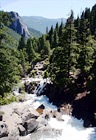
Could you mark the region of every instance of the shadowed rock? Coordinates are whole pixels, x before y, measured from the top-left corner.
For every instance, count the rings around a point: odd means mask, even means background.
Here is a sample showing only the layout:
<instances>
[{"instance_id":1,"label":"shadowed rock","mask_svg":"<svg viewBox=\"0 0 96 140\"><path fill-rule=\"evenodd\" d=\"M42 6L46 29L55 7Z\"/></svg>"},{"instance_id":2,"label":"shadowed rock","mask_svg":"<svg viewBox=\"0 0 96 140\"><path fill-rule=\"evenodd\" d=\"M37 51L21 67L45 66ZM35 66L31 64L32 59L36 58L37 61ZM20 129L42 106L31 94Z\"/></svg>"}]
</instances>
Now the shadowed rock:
<instances>
[{"instance_id":1,"label":"shadowed rock","mask_svg":"<svg viewBox=\"0 0 96 140\"><path fill-rule=\"evenodd\" d=\"M5 137L7 137L9 132L8 133L8 128L6 124L2 122L0 122L0 138Z\"/></svg>"}]
</instances>

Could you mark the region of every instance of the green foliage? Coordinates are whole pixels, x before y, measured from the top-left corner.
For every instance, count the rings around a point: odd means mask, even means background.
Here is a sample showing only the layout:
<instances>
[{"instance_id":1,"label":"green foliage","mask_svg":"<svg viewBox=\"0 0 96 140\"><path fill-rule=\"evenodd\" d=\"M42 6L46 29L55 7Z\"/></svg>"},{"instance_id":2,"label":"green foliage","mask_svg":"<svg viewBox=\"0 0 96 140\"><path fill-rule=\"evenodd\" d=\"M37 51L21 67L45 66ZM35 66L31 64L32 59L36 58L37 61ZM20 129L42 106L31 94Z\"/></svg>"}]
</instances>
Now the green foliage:
<instances>
[{"instance_id":1,"label":"green foliage","mask_svg":"<svg viewBox=\"0 0 96 140\"><path fill-rule=\"evenodd\" d=\"M21 102L25 101L24 100L24 96L22 95L18 95L18 100ZM24 92L21 94L26 94Z\"/></svg>"},{"instance_id":2,"label":"green foliage","mask_svg":"<svg viewBox=\"0 0 96 140\"><path fill-rule=\"evenodd\" d=\"M18 50L22 50L26 47L25 38L22 34L20 41L19 40Z\"/></svg>"},{"instance_id":3,"label":"green foliage","mask_svg":"<svg viewBox=\"0 0 96 140\"><path fill-rule=\"evenodd\" d=\"M3 97L3 93L5 92L9 92L11 89L14 83L18 82L19 78L18 64L17 61L16 57L13 55L12 56L13 50L5 48L6 47L1 47L0 50L0 93Z\"/></svg>"},{"instance_id":4,"label":"green foliage","mask_svg":"<svg viewBox=\"0 0 96 140\"><path fill-rule=\"evenodd\" d=\"M50 53L50 44L48 40L46 40L46 35L43 35L43 36L39 38L39 48L38 48L42 58L43 58L49 55Z\"/></svg>"},{"instance_id":5,"label":"green foliage","mask_svg":"<svg viewBox=\"0 0 96 140\"><path fill-rule=\"evenodd\" d=\"M17 48L19 43L20 37L20 35L16 33L16 32L11 29L7 27L6 28L6 34L7 38L11 38L10 39L6 45L8 45L6 46L13 48L11 47L15 48L13 47Z\"/></svg>"},{"instance_id":6,"label":"green foliage","mask_svg":"<svg viewBox=\"0 0 96 140\"><path fill-rule=\"evenodd\" d=\"M48 71L45 70L42 75L44 79L45 78L48 78L49 76L49 75Z\"/></svg>"},{"instance_id":7,"label":"green foliage","mask_svg":"<svg viewBox=\"0 0 96 140\"><path fill-rule=\"evenodd\" d=\"M31 77L35 77L38 71L36 70L32 70L30 73Z\"/></svg>"},{"instance_id":8,"label":"green foliage","mask_svg":"<svg viewBox=\"0 0 96 140\"><path fill-rule=\"evenodd\" d=\"M32 45L32 41L30 37L27 42L27 46L26 50L28 57L29 62L32 62L35 56L35 52Z\"/></svg>"},{"instance_id":9,"label":"green foliage","mask_svg":"<svg viewBox=\"0 0 96 140\"><path fill-rule=\"evenodd\" d=\"M61 47L57 47L59 48L54 49L52 56L50 58L50 63L49 70L51 78L51 80L52 80L54 84L61 86L59 87L66 85L68 82L69 84L68 69L68 64L65 62L67 62L67 58L69 57L65 57L65 52L63 48Z\"/></svg>"},{"instance_id":10,"label":"green foliage","mask_svg":"<svg viewBox=\"0 0 96 140\"><path fill-rule=\"evenodd\" d=\"M9 104L13 102L18 102L17 98L16 97L11 95L12 96L6 96L8 97L4 96L3 99L1 95L0 96L0 105L4 105Z\"/></svg>"},{"instance_id":11,"label":"green foliage","mask_svg":"<svg viewBox=\"0 0 96 140\"><path fill-rule=\"evenodd\" d=\"M0 114L3 115L5 114L5 112L1 111L0 110Z\"/></svg>"}]
</instances>

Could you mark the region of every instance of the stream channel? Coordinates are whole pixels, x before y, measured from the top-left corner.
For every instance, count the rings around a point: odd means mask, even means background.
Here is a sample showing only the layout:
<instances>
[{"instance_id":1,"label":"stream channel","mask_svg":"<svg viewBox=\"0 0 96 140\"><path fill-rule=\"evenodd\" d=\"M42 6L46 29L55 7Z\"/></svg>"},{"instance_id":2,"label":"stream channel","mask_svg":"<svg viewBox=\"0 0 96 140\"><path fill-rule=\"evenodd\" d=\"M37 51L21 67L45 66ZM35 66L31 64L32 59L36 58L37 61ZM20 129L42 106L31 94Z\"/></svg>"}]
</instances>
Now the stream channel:
<instances>
[{"instance_id":1,"label":"stream channel","mask_svg":"<svg viewBox=\"0 0 96 140\"><path fill-rule=\"evenodd\" d=\"M79 120L71 116L68 115L64 115L61 117L65 120L62 122L63 121L59 121L55 118L51 118L48 122L51 127L52 128L59 129L61 130L61 134L56 137L53 132L51 135L47 133L47 135L43 134L43 132L41 131L37 131L33 133L32 132L31 139L34 140L96 140L96 128L91 127L89 128L84 128L83 125L83 119ZM35 109L42 104L44 105L46 109L52 109L57 110L57 107L55 106L51 103L49 103L49 101L47 97L43 95L39 96L36 95L37 91L38 92L40 93L43 89L46 84L46 80L48 83L49 79L45 80L47 79L33 78L27 78L23 80L22 80L21 84L22 83L26 82L39 81L40 84L39 84L38 88L35 89L35 93L33 94L27 94L28 98L29 97L27 101L24 102L24 104L27 104L35 108ZM16 94L20 94L18 92L18 87L15 91Z\"/></svg>"}]
</instances>

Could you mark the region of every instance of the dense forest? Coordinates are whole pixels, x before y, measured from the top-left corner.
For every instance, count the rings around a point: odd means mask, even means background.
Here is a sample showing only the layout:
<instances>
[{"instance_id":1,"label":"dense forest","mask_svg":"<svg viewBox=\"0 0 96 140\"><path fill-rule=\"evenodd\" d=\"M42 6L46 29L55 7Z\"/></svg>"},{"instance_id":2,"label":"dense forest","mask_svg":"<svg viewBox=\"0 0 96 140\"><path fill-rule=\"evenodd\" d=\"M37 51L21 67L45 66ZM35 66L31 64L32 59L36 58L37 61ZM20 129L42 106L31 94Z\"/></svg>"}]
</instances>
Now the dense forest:
<instances>
[{"instance_id":1,"label":"dense forest","mask_svg":"<svg viewBox=\"0 0 96 140\"><path fill-rule=\"evenodd\" d=\"M4 12L0 12L0 22L1 20L0 27L0 96L1 94L0 99L4 101L0 101L1 104L5 104L9 102L5 100L8 93L10 93L14 84L18 83L21 78L22 77L26 77L27 74L30 73L33 68L38 61L44 60L46 61L45 70L43 76L46 77L51 77L51 80L54 86L59 88L64 90L68 89L70 95L70 90L72 94L74 97L77 92L77 88L78 86L82 89L85 85L87 90L92 92L94 97L92 102L96 102L96 97L95 93L96 89L96 5L94 5L91 10L87 8L82 12L81 16L78 16L75 20L74 18L74 14L72 10L70 16L67 20L66 24L64 25L62 21L60 27L57 22L55 29L54 29L52 25L51 28L48 32L48 28L46 28L46 34L41 36L39 39L35 38L29 38L27 41L22 34L17 45L15 41L16 46L14 48L14 39L10 38L10 34L6 34L6 32L10 23L12 19L10 15L8 13ZM14 100L16 99L11 99Z\"/></svg>"}]
</instances>

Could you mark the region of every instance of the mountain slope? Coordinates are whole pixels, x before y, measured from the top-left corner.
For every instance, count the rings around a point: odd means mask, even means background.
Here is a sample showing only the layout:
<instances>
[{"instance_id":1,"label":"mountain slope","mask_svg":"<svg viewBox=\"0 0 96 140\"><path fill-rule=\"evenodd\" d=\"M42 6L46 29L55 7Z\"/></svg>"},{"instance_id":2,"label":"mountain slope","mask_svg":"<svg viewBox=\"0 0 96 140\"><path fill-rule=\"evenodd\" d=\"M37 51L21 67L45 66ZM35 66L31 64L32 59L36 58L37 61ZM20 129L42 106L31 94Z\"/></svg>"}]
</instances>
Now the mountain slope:
<instances>
[{"instance_id":1,"label":"mountain slope","mask_svg":"<svg viewBox=\"0 0 96 140\"><path fill-rule=\"evenodd\" d=\"M21 36L13 30L7 27L6 28L6 34L10 40L6 45L6 46L11 47L15 47L15 49L18 45L19 41L21 37Z\"/></svg>"},{"instance_id":2,"label":"mountain slope","mask_svg":"<svg viewBox=\"0 0 96 140\"><path fill-rule=\"evenodd\" d=\"M40 31L40 32L45 34L46 32L46 27L48 26L49 31L51 29L49 28L53 25L54 28L55 26L58 21L59 26L61 24L61 20L63 20L64 24L66 21L66 19L49 19L41 17L35 16L23 16L21 17L24 23L30 28L34 28L36 30Z\"/></svg>"},{"instance_id":3,"label":"mountain slope","mask_svg":"<svg viewBox=\"0 0 96 140\"><path fill-rule=\"evenodd\" d=\"M34 37L40 38L38 37L42 36L42 33L41 32L36 30L32 28L28 28L30 34Z\"/></svg>"}]
</instances>

